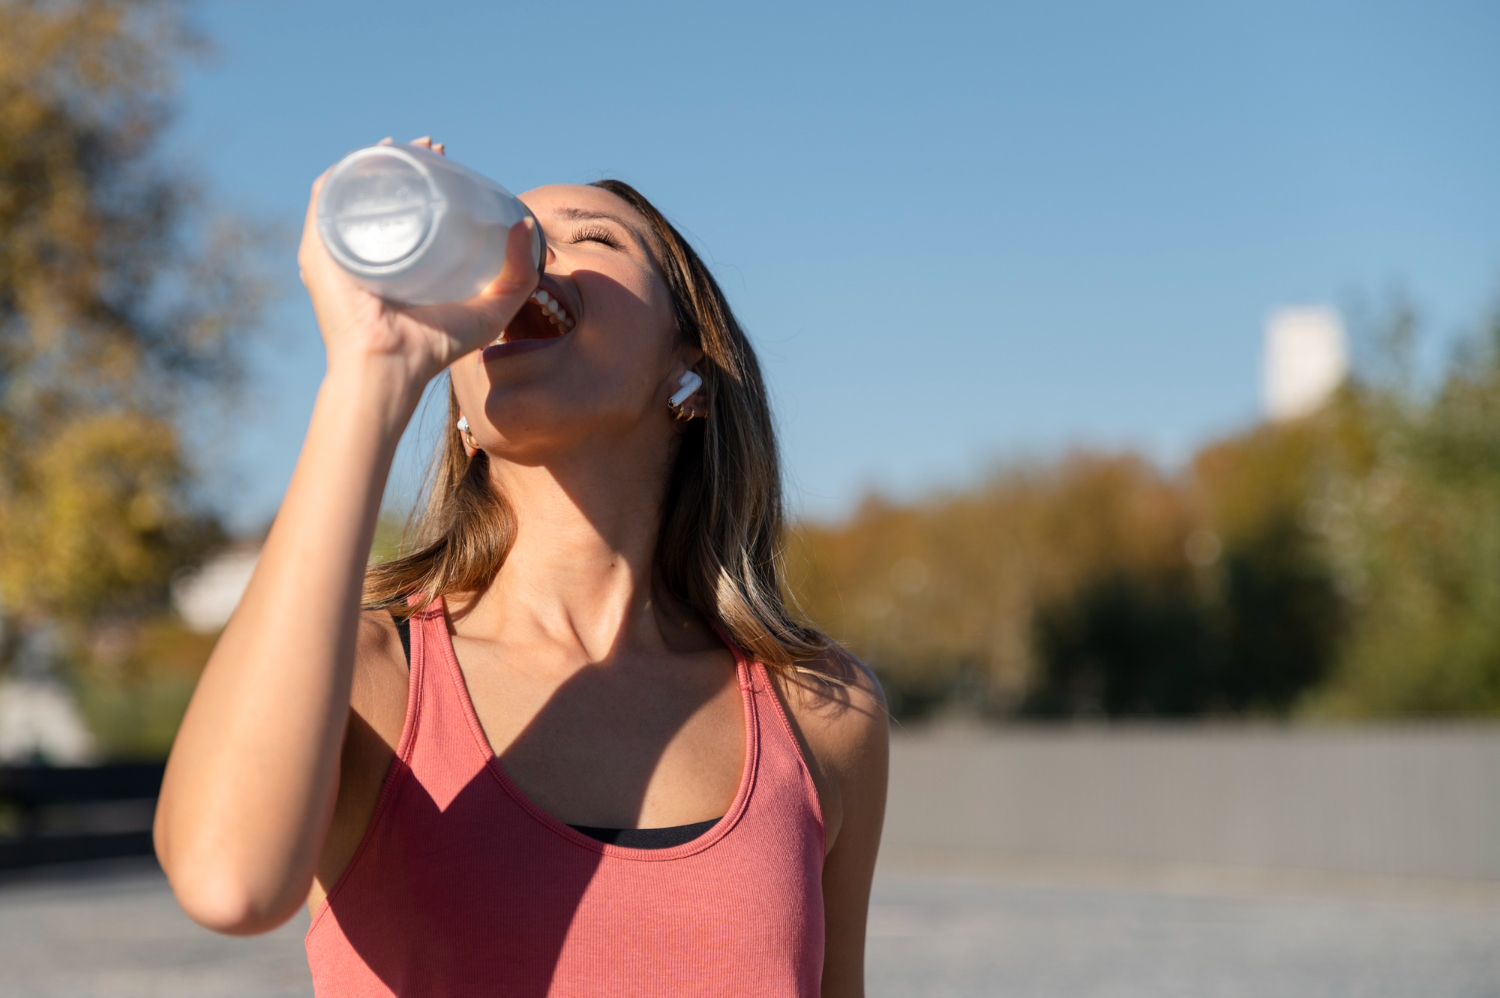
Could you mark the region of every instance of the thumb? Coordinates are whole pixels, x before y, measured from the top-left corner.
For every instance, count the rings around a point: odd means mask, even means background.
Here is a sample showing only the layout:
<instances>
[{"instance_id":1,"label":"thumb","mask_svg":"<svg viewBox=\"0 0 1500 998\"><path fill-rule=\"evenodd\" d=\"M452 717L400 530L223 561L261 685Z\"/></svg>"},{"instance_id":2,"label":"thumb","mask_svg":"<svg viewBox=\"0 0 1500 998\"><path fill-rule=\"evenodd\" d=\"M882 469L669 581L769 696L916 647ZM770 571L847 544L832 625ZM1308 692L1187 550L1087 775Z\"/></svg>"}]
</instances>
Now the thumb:
<instances>
[{"instance_id":1,"label":"thumb","mask_svg":"<svg viewBox=\"0 0 1500 998\"><path fill-rule=\"evenodd\" d=\"M536 241L536 221L529 215L511 227L508 233L505 261L501 271L478 295L479 299L499 297L503 298L518 294L525 296L535 289L541 276L533 258L533 247Z\"/></svg>"},{"instance_id":2,"label":"thumb","mask_svg":"<svg viewBox=\"0 0 1500 998\"><path fill-rule=\"evenodd\" d=\"M446 333L451 338L448 362L494 341L513 319L537 285L540 276L532 258L535 221L528 217L512 226L507 235L506 257L500 273L476 296L464 302L415 307L409 310L410 317Z\"/></svg>"}]
</instances>

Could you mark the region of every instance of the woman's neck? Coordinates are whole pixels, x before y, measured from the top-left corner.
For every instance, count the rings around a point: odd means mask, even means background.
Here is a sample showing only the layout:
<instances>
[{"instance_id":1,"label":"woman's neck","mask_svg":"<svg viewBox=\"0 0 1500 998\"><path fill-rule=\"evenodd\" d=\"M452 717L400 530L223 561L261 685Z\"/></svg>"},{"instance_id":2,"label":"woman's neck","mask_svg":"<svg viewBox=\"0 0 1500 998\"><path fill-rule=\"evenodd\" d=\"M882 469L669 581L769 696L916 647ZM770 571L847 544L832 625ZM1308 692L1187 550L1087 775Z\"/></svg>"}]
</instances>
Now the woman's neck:
<instances>
[{"instance_id":1,"label":"woman's neck","mask_svg":"<svg viewBox=\"0 0 1500 998\"><path fill-rule=\"evenodd\" d=\"M656 460L615 450L613 454L596 453L537 466L495 462L495 480L514 513L518 531L503 568L483 595L463 611L472 633L575 647L582 661L600 662L634 653L657 654L680 646L683 637L700 637L703 625L657 597L652 583L666 455Z\"/></svg>"}]
</instances>

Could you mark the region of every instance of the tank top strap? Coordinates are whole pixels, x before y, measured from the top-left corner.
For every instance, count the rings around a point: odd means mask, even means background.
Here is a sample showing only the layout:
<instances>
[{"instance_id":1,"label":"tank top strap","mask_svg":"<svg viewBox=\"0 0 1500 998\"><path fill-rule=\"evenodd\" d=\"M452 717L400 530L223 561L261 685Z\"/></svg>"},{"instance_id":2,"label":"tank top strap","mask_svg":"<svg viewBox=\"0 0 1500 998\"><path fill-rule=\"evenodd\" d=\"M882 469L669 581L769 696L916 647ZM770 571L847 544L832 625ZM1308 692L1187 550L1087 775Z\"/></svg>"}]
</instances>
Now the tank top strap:
<instances>
[{"instance_id":1,"label":"tank top strap","mask_svg":"<svg viewBox=\"0 0 1500 998\"><path fill-rule=\"evenodd\" d=\"M408 711L409 744L403 744L409 764L417 771L443 771L445 776L470 775L485 768L492 754L487 737L469 705L464 678L453 654L444 602L440 597L411 614L410 705Z\"/></svg>"},{"instance_id":2,"label":"tank top strap","mask_svg":"<svg viewBox=\"0 0 1500 998\"><path fill-rule=\"evenodd\" d=\"M404 766L409 766L419 730L424 703L431 698L426 695L426 678L429 643L425 638L424 630L433 606L414 610L405 618L395 618L408 669L408 687L406 708L402 731L395 750L396 757ZM415 597L408 601L408 606L415 606Z\"/></svg>"},{"instance_id":3,"label":"tank top strap","mask_svg":"<svg viewBox=\"0 0 1500 998\"><path fill-rule=\"evenodd\" d=\"M741 689L750 692L750 717L746 720L756 726L756 742L762 755L769 753L772 762L792 770L821 829L822 813L815 782L799 741L796 736L781 695L775 687L768 667L739 646L722 626L713 622L713 628L734 655Z\"/></svg>"}]
</instances>

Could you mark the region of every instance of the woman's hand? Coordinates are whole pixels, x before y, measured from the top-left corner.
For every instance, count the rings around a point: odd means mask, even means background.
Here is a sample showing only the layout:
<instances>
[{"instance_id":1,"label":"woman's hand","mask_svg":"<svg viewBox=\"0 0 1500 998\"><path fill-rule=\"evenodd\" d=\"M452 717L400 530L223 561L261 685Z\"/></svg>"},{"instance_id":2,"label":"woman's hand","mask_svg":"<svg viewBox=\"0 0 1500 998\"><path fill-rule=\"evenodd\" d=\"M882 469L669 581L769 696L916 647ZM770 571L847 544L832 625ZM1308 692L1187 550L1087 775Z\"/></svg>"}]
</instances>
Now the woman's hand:
<instances>
[{"instance_id":1,"label":"woman's hand","mask_svg":"<svg viewBox=\"0 0 1500 998\"><path fill-rule=\"evenodd\" d=\"M492 342L512 320L540 279L531 257L533 220L525 219L509 231L505 264L500 274L477 296L465 302L424 306L406 306L389 302L361 288L336 264L322 243L316 219L318 197L327 172L314 182L298 257L301 277L310 294L327 353L330 372L371 359L395 360L419 388L457 359ZM445 148L425 137L412 143L442 153Z\"/></svg>"}]
</instances>

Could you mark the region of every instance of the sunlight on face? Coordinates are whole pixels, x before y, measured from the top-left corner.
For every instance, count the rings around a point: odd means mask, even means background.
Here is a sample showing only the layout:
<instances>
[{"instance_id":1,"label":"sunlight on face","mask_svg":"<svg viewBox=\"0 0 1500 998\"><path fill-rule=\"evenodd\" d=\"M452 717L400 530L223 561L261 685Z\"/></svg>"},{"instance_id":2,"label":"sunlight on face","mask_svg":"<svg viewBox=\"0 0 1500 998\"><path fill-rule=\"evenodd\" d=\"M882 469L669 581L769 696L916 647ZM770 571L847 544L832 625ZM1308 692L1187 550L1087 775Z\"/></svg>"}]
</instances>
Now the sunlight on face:
<instances>
[{"instance_id":1,"label":"sunlight on face","mask_svg":"<svg viewBox=\"0 0 1500 998\"><path fill-rule=\"evenodd\" d=\"M677 335L669 291L655 263L646 220L613 193L581 185L550 185L520 196L540 221L549 247L544 276L537 293L508 329L503 343L462 359L451 367L455 391L481 445L494 456L531 461L588 440L619 438L650 428L670 433L663 403L688 352Z\"/></svg>"}]
</instances>

